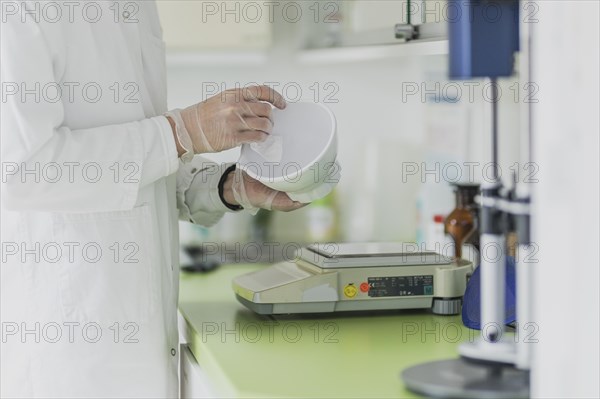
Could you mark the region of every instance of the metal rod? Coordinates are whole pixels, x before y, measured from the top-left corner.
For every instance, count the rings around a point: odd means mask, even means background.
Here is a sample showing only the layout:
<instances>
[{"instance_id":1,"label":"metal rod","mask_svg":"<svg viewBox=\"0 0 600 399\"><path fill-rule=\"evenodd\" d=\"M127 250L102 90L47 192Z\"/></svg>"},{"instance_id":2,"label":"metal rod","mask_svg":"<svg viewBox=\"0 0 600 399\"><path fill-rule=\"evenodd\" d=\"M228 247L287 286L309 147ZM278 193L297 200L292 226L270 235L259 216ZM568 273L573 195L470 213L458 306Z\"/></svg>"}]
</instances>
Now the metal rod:
<instances>
[{"instance_id":1,"label":"metal rod","mask_svg":"<svg viewBox=\"0 0 600 399\"><path fill-rule=\"evenodd\" d=\"M492 152L493 174L493 178L494 182L497 182L499 178L498 170L499 166L498 159L498 86L497 88L498 83L496 78L491 78L492 96Z\"/></svg>"}]
</instances>

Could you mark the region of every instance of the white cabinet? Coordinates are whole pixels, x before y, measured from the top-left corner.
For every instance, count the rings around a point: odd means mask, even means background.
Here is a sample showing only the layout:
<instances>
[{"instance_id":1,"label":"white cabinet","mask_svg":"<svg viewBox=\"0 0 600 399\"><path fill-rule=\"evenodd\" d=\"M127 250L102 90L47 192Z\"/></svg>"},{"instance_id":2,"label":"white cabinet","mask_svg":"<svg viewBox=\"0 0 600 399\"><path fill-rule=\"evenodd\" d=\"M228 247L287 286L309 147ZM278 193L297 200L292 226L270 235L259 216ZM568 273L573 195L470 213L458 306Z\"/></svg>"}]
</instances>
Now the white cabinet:
<instances>
[{"instance_id":1,"label":"white cabinet","mask_svg":"<svg viewBox=\"0 0 600 399\"><path fill-rule=\"evenodd\" d=\"M220 2L199 0L158 0L157 5L163 29L163 37L169 50L214 50L263 49L269 47L271 42L271 32L268 15L261 2L226 1Z\"/></svg>"},{"instance_id":2,"label":"white cabinet","mask_svg":"<svg viewBox=\"0 0 600 399\"><path fill-rule=\"evenodd\" d=\"M180 347L180 398L183 399L214 398L216 396L212 390L208 379L194 357L188 346L183 343Z\"/></svg>"},{"instance_id":3,"label":"white cabinet","mask_svg":"<svg viewBox=\"0 0 600 399\"><path fill-rule=\"evenodd\" d=\"M446 35L446 27L449 12L447 0L398 0L394 1L384 0L344 0L341 7L343 27L340 45L358 45L387 44L398 43L403 41L395 36L395 25L400 24L410 24L419 26L419 39L444 39Z\"/></svg>"},{"instance_id":4,"label":"white cabinet","mask_svg":"<svg viewBox=\"0 0 600 399\"><path fill-rule=\"evenodd\" d=\"M407 1L371 0L357 0L355 1L345 1L348 15L349 30L353 32L363 32L378 29L387 29L392 33L395 24L406 22Z\"/></svg>"},{"instance_id":5,"label":"white cabinet","mask_svg":"<svg viewBox=\"0 0 600 399\"><path fill-rule=\"evenodd\" d=\"M238 1L176 0L158 0L157 5L163 28L163 36L169 50L178 52L235 51L257 51L269 49L283 41L283 46L299 49L399 43L403 41L395 38L395 24L407 24L436 23L441 26L446 24L448 11L446 0L315 0L300 1L284 0L270 2ZM442 37L442 33L437 33L428 37Z\"/></svg>"},{"instance_id":6,"label":"white cabinet","mask_svg":"<svg viewBox=\"0 0 600 399\"><path fill-rule=\"evenodd\" d=\"M412 24L435 23L446 24L449 18L454 18L453 14L457 11L448 6L447 0L411 0L409 8L410 17L410 21Z\"/></svg>"}]
</instances>

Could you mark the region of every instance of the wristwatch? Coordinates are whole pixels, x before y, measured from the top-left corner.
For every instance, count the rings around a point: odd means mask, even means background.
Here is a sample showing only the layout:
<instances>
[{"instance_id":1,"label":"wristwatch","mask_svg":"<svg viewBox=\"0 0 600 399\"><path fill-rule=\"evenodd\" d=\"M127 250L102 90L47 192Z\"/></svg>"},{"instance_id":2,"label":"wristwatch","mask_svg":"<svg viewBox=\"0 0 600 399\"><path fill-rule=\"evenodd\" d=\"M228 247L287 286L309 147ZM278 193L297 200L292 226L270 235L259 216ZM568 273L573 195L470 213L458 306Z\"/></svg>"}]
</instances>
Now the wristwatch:
<instances>
[{"instance_id":1,"label":"wristwatch","mask_svg":"<svg viewBox=\"0 0 600 399\"><path fill-rule=\"evenodd\" d=\"M223 194L224 188L224 184L228 176L232 172L236 170L236 164L233 164L226 169L222 175L219 181L218 186L218 193L221 200L224 205L229 209L233 211L239 211L245 209L239 205L235 205L228 203L225 199Z\"/></svg>"}]
</instances>

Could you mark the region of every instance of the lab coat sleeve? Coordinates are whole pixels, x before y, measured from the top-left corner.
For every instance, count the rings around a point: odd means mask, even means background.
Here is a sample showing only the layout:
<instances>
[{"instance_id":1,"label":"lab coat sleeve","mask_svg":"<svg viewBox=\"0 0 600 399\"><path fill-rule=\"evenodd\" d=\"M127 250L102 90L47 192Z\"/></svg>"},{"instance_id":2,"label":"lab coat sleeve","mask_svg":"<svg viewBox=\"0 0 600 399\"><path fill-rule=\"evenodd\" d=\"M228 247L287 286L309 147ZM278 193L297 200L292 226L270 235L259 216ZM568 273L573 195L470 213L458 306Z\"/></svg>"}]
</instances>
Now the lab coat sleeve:
<instances>
[{"instance_id":1,"label":"lab coat sleeve","mask_svg":"<svg viewBox=\"0 0 600 399\"><path fill-rule=\"evenodd\" d=\"M65 125L65 113L62 100L55 102L29 99L25 101L18 95L5 95L3 86L1 129L2 146L2 206L9 210L55 211L62 212L95 212L127 210L134 207L141 188L177 171L179 163L170 125L164 116L160 116L106 126L83 129L73 129ZM38 83L57 83L56 68L63 61L52 52L47 40L60 43L60 33L50 38L37 23L7 23L2 24L1 53L2 62L1 81L13 86L32 88Z\"/></svg>"},{"instance_id":2,"label":"lab coat sleeve","mask_svg":"<svg viewBox=\"0 0 600 399\"><path fill-rule=\"evenodd\" d=\"M233 212L224 205L220 198L218 191L218 184L223 173L232 164L218 164L208 160L200 156L195 156L191 162L187 164L182 164L177 174L177 199L180 219L208 227L212 226L221 219L225 212Z\"/></svg>"}]
</instances>

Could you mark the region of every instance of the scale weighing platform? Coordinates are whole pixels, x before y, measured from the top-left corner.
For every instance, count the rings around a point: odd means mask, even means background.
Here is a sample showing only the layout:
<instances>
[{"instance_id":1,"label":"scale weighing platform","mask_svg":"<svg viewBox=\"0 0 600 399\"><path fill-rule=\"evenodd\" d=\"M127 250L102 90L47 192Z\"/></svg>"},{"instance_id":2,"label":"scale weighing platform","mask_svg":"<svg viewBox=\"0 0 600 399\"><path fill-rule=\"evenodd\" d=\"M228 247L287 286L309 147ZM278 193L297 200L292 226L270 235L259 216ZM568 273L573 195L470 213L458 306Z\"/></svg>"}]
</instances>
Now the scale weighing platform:
<instances>
[{"instance_id":1,"label":"scale weighing platform","mask_svg":"<svg viewBox=\"0 0 600 399\"><path fill-rule=\"evenodd\" d=\"M460 313L462 301L468 278L474 269L472 263L461 259L457 260L429 251L422 252L414 250L416 244L388 243L329 243L310 245L297 251L296 259L275 264L262 270L239 276L233 279L232 286L239 302L258 314L317 313L348 311L431 308L434 314L452 315Z\"/></svg>"}]
</instances>

